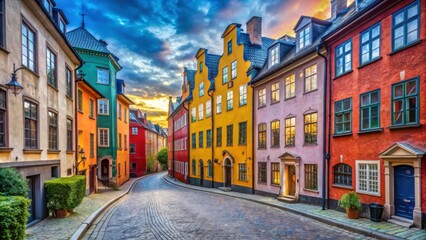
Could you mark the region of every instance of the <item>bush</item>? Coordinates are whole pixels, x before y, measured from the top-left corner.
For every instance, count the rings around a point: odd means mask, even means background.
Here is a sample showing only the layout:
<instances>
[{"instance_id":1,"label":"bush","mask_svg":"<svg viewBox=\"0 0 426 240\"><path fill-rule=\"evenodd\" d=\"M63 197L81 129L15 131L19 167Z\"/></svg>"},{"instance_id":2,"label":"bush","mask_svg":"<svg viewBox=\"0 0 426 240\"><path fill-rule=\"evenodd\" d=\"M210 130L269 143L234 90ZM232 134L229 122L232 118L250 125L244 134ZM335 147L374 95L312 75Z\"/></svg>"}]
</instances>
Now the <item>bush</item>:
<instances>
[{"instance_id":1,"label":"bush","mask_svg":"<svg viewBox=\"0 0 426 240\"><path fill-rule=\"evenodd\" d=\"M346 209L347 208L351 209L352 210L361 210L362 208L361 201L360 203L360 198L358 194L352 191L347 193L346 193L340 198L339 202L339 206Z\"/></svg>"},{"instance_id":2,"label":"bush","mask_svg":"<svg viewBox=\"0 0 426 240\"><path fill-rule=\"evenodd\" d=\"M64 177L51 180L45 181L45 185L47 202L47 206L50 211L53 211L61 209L65 209L70 210L76 208L82 201L85 195L86 184L86 180L85 176L78 175L71 177Z\"/></svg>"},{"instance_id":3,"label":"bush","mask_svg":"<svg viewBox=\"0 0 426 240\"><path fill-rule=\"evenodd\" d=\"M148 155L147 162L147 171L150 172L154 172L155 168L154 170L155 166L155 161L154 156L150 155L149 157Z\"/></svg>"},{"instance_id":4,"label":"bush","mask_svg":"<svg viewBox=\"0 0 426 240\"><path fill-rule=\"evenodd\" d=\"M28 187L27 180L18 172L13 168L0 168L0 191L2 196L17 196L28 197L28 193L29 189Z\"/></svg>"},{"instance_id":5,"label":"bush","mask_svg":"<svg viewBox=\"0 0 426 240\"><path fill-rule=\"evenodd\" d=\"M24 197L18 196L10 196L6 197L0 196L0 239L4 240L14 239L24 239L25 235L26 225L29 215L28 209L30 204L30 200Z\"/></svg>"},{"instance_id":6,"label":"bush","mask_svg":"<svg viewBox=\"0 0 426 240\"><path fill-rule=\"evenodd\" d=\"M163 170L167 169L168 163L168 149L166 148L164 148L160 150L157 155L157 159L158 161L161 165Z\"/></svg>"}]
</instances>

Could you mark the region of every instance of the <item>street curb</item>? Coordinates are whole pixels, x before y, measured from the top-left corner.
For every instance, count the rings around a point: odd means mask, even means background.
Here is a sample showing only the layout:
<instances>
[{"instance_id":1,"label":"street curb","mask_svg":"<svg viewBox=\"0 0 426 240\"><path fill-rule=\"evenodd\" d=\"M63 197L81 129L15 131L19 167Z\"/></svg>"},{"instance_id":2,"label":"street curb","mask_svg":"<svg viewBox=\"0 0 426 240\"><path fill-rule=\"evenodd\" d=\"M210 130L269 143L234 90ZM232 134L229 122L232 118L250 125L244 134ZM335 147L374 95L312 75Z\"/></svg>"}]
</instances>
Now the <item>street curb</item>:
<instances>
[{"instance_id":1,"label":"street curb","mask_svg":"<svg viewBox=\"0 0 426 240\"><path fill-rule=\"evenodd\" d=\"M364 235L370 237L382 240L397 240L404 239L384 233L372 230L368 230L360 227L344 223L334 220L325 218L305 212L286 207L268 203L260 201L254 199L250 199L238 196L229 195L224 192L223 193L214 191L207 189L196 188L192 186L187 185L176 180L175 181L166 175L162 179L169 183L180 187L198 191L205 192L232 197L249 201L265 205L283 210L309 218L316 220L323 223L350 231L356 233ZM175 182L178 181L179 183Z\"/></svg>"},{"instance_id":2,"label":"street curb","mask_svg":"<svg viewBox=\"0 0 426 240\"><path fill-rule=\"evenodd\" d=\"M78 240L82 239L85 234L95 221L107 208L121 199L129 193L137 182L149 176L155 175L160 173L154 173L156 174L151 174L140 177L133 182L127 190L117 197L111 200L99 208L83 221L79 228L77 229L71 237L70 240Z\"/></svg>"}]
</instances>

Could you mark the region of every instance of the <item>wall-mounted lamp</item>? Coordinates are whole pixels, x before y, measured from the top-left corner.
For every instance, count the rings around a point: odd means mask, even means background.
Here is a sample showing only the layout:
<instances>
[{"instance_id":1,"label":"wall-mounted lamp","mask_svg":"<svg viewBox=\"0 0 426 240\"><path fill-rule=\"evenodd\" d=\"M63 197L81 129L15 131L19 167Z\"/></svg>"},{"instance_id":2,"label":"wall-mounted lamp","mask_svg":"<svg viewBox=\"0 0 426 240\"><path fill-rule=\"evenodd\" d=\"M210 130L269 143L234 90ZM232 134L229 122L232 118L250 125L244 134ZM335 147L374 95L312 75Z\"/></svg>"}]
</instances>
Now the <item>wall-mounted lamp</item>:
<instances>
[{"instance_id":1,"label":"wall-mounted lamp","mask_svg":"<svg viewBox=\"0 0 426 240\"><path fill-rule=\"evenodd\" d=\"M86 160L84 149L82 148L79 152L79 153L81 160L77 163L77 167L82 161L84 165L85 162Z\"/></svg>"},{"instance_id":2,"label":"wall-mounted lamp","mask_svg":"<svg viewBox=\"0 0 426 240\"><path fill-rule=\"evenodd\" d=\"M17 76L16 73L20 70L24 69L24 67L21 67L17 69L15 69L15 64L13 64L13 69L12 78L10 82L6 84L7 88L12 91L12 92L15 96L19 94L23 89L23 86L19 84L17 80Z\"/></svg>"}]
</instances>

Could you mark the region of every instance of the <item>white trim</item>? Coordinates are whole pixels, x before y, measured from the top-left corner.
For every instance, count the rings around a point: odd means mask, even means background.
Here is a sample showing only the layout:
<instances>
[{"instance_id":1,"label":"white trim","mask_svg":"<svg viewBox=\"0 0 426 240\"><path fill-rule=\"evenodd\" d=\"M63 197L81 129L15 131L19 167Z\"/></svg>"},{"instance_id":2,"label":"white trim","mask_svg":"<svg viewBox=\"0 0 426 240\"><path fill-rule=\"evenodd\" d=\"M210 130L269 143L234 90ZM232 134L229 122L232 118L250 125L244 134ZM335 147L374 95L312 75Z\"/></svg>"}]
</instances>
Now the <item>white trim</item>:
<instances>
[{"instance_id":1,"label":"white trim","mask_svg":"<svg viewBox=\"0 0 426 240\"><path fill-rule=\"evenodd\" d=\"M355 161L356 169L356 192L359 193L373 196L377 196L380 197L381 195L380 189L381 187L381 177L380 164L380 160L357 160ZM375 164L378 166L377 171L378 177L377 181L378 187L378 191L377 193L373 192L359 190L359 164Z\"/></svg>"},{"instance_id":2,"label":"white trim","mask_svg":"<svg viewBox=\"0 0 426 240\"><path fill-rule=\"evenodd\" d=\"M98 99L98 110L97 108L98 115L107 116L109 116L109 99L105 98L101 98L103 99ZM105 100L107 104L107 113L105 114L106 113L101 113L100 110L101 110L100 105L100 101L102 101Z\"/></svg>"},{"instance_id":3,"label":"white trim","mask_svg":"<svg viewBox=\"0 0 426 240\"><path fill-rule=\"evenodd\" d=\"M110 134L109 130L111 129L107 128L98 128L98 147L109 147L110 145L109 132ZM99 130L107 130L107 145L101 145L100 141L101 137L100 139L100 133L101 131Z\"/></svg>"}]
</instances>

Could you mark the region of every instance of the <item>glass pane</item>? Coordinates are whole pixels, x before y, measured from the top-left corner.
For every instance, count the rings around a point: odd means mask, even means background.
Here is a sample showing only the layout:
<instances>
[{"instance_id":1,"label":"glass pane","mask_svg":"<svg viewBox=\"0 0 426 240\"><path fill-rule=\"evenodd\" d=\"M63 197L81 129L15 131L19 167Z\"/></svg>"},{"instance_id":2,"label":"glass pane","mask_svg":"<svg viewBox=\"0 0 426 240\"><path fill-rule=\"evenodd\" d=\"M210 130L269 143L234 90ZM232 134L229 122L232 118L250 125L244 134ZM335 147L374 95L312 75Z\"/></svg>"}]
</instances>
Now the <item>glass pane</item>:
<instances>
[{"instance_id":1,"label":"glass pane","mask_svg":"<svg viewBox=\"0 0 426 240\"><path fill-rule=\"evenodd\" d=\"M404 35L404 26L403 26L396 28L394 31L394 38L398 38Z\"/></svg>"},{"instance_id":2,"label":"glass pane","mask_svg":"<svg viewBox=\"0 0 426 240\"><path fill-rule=\"evenodd\" d=\"M398 97L402 97L403 95L403 84L397 84L399 85L395 85L393 90L394 92L393 91L393 96L394 98Z\"/></svg>"},{"instance_id":3,"label":"glass pane","mask_svg":"<svg viewBox=\"0 0 426 240\"><path fill-rule=\"evenodd\" d=\"M371 120L371 124L370 128L378 128L380 126L379 121L379 117L372 117Z\"/></svg>"},{"instance_id":4,"label":"glass pane","mask_svg":"<svg viewBox=\"0 0 426 240\"><path fill-rule=\"evenodd\" d=\"M369 52L370 51L370 47L367 43L366 45L363 45L362 48L361 53L364 54Z\"/></svg>"},{"instance_id":5,"label":"glass pane","mask_svg":"<svg viewBox=\"0 0 426 240\"><path fill-rule=\"evenodd\" d=\"M416 4L414 5L407 10L407 17L408 19L417 15L418 13L418 5Z\"/></svg>"},{"instance_id":6,"label":"glass pane","mask_svg":"<svg viewBox=\"0 0 426 240\"><path fill-rule=\"evenodd\" d=\"M395 49L397 49L403 46L404 45L403 38L404 37L400 37L400 38L395 39L394 46Z\"/></svg>"},{"instance_id":7,"label":"glass pane","mask_svg":"<svg viewBox=\"0 0 426 240\"><path fill-rule=\"evenodd\" d=\"M370 103L370 95L368 94L364 95L362 95L361 100L361 104L362 106L369 105Z\"/></svg>"},{"instance_id":8,"label":"glass pane","mask_svg":"<svg viewBox=\"0 0 426 240\"><path fill-rule=\"evenodd\" d=\"M370 35L369 32L367 32L361 35L361 43L364 43L368 41L370 37L368 36Z\"/></svg>"},{"instance_id":9,"label":"glass pane","mask_svg":"<svg viewBox=\"0 0 426 240\"><path fill-rule=\"evenodd\" d=\"M362 127L361 125L362 129L366 129L369 128L369 119L367 118L363 118L362 121Z\"/></svg>"},{"instance_id":10,"label":"glass pane","mask_svg":"<svg viewBox=\"0 0 426 240\"><path fill-rule=\"evenodd\" d=\"M416 97L412 97L407 100L407 107L408 109L406 118L407 120L406 124L407 123L413 123L417 122L417 101Z\"/></svg>"},{"instance_id":11,"label":"glass pane","mask_svg":"<svg viewBox=\"0 0 426 240\"><path fill-rule=\"evenodd\" d=\"M397 25L403 22L404 20L404 12L402 12L398 14L394 17L394 25Z\"/></svg>"},{"instance_id":12,"label":"glass pane","mask_svg":"<svg viewBox=\"0 0 426 240\"><path fill-rule=\"evenodd\" d=\"M377 37L380 33L380 25L378 25L372 29L371 32L371 37L373 38Z\"/></svg>"},{"instance_id":13,"label":"glass pane","mask_svg":"<svg viewBox=\"0 0 426 240\"><path fill-rule=\"evenodd\" d=\"M406 85L406 95L416 94L417 92L417 90L416 81L409 81L411 82L407 82Z\"/></svg>"},{"instance_id":14,"label":"glass pane","mask_svg":"<svg viewBox=\"0 0 426 240\"><path fill-rule=\"evenodd\" d=\"M378 92L374 92L370 94L371 98L371 100L370 98L371 103L378 103L379 101L379 94Z\"/></svg>"},{"instance_id":15,"label":"glass pane","mask_svg":"<svg viewBox=\"0 0 426 240\"><path fill-rule=\"evenodd\" d=\"M347 52L351 51L351 42L349 42L345 44L345 52Z\"/></svg>"},{"instance_id":16,"label":"glass pane","mask_svg":"<svg viewBox=\"0 0 426 240\"><path fill-rule=\"evenodd\" d=\"M351 108L351 102L348 98L348 100L345 100L343 103L343 109L347 110Z\"/></svg>"}]
</instances>

